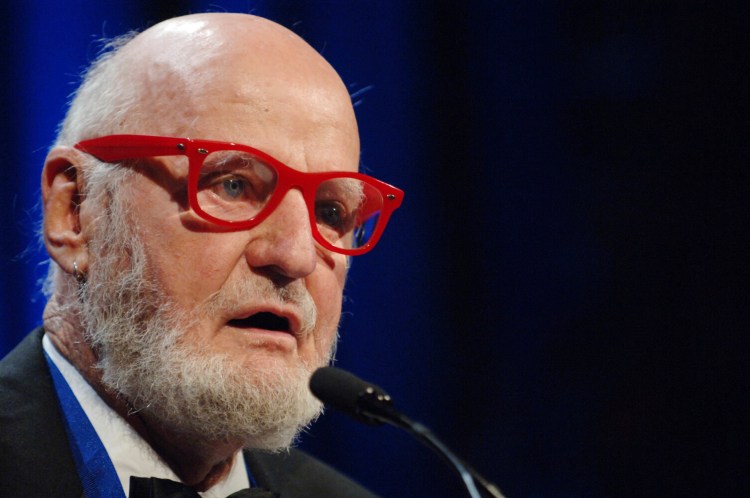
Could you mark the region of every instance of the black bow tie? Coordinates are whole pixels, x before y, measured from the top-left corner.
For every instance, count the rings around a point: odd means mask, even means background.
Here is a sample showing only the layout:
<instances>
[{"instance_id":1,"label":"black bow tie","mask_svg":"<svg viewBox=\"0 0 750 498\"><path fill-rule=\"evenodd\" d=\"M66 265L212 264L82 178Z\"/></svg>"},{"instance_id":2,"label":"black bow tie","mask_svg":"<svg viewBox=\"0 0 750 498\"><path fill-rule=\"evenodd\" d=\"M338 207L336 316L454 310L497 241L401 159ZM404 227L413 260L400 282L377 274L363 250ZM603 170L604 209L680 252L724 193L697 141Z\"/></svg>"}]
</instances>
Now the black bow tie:
<instances>
[{"instance_id":1,"label":"black bow tie","mask_svg":"<svg viewBox=\"0 0 750 498\"><path fill-rule=\"evenodd\" d=\"M200 495L194 490L185 484L172 481L167 479L135 477L131 476L129 498L200 498ZM279 495L270 491L260 488L248 488L231 494L226 498L278 498Z\"/></svg>"}]
</instances>

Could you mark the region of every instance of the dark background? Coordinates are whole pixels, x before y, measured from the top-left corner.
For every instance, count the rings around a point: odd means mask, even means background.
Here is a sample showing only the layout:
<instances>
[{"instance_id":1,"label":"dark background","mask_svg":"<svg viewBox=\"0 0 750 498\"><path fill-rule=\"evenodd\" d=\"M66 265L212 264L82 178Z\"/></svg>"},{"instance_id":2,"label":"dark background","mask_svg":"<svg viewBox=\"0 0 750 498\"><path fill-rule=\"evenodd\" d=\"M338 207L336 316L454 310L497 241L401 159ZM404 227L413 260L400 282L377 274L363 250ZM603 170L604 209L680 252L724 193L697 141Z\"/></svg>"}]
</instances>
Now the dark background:
<instances>
[{"instance_id":1,"label":"dark background","mask_svg":"<svg viewBox=\"0 0 750 498\"><path fill-rule=\"evenodd\" d=\"M338 364L387 388L402 409L428 426L511 497L742 496L750 489L747 447L747 377L741 370L747 356L748 303L749 71L745 38L750 21L747 5L645 1L322 1L35 1L2 3L2 164L1 354L39 323L43 301L36 281L44 275L43 251L37 241L39 176L46 152L82 69L97 54L97 39L141 29L172 15L210 10L254 12L280 22L300 34L331 61L357 96L365 170L406 190L406 198L376 251L353 262ZM462 496L459 480L435 456L392 428L365 428L333 412L317 424L301 445L387 497Z\"/></svg>"}]
</instances>

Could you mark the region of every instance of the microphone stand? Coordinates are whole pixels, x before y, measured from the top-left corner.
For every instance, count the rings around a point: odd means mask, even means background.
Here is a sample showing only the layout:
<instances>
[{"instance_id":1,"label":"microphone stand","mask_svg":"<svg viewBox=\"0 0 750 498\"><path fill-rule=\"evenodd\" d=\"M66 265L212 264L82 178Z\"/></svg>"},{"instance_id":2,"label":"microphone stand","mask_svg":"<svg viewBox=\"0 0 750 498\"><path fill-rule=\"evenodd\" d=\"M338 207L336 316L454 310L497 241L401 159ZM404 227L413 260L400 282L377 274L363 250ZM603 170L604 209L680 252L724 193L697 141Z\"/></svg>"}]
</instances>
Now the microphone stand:
<instances>
[{"instance_id":1,"label":"microphone stand","mask_svg":"<svg viewBox=\"0 0 750 498\"><path fill-rule=\"evenodd\" d=\"M414 421L392 407L390 396L381 391L379 392L371 387L367 387L360 395L358 401L359 415L365 423L386 423L404 430L436 453L458 473L464 484L468 493L471 498L482 498L477 487L478 482L481 489L488 496L494 498L505 498L496 486L484 478L476 471L459 458L423 424Z\"/></svg>"}]
</instances>

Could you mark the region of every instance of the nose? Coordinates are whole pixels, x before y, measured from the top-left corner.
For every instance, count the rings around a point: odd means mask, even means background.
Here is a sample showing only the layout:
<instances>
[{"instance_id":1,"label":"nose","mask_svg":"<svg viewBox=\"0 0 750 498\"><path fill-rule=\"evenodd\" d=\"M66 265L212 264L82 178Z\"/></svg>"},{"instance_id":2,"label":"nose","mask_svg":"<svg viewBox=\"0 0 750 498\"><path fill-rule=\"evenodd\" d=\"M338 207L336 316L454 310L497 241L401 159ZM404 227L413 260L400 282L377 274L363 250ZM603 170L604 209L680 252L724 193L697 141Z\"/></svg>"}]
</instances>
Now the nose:
<instances>
[{"instance_id":1,"label":"nose","mask_svg":"<svg viewBox=\"0 0 750 498\"><path fill-rule=\"evenodd\" d=\"M292 189L285 196L273 212L259 225L250 230L252 237L246 248L246 259L251 268L293 279L304 278L315 269L317 262L317 253L310 223L310 217L303 197L300 191Z\"/></svg>"}]
</instances>

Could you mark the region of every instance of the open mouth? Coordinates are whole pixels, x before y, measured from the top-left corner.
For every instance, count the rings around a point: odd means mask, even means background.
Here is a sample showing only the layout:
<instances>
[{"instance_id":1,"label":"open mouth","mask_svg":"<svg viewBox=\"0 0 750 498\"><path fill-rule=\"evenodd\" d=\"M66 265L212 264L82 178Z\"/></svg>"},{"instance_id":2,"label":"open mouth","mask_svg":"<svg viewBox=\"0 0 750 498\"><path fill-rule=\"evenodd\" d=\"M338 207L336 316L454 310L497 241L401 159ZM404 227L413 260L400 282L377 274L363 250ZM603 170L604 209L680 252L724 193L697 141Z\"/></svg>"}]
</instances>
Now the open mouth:
<instances>
[{"instance_id":1,"label":"open mouth","mask_svg":"<svg viewBox=\"0 0 750 498\"><path fill-rule=\"evenodd\" d=\"M269 312L260 312L241 319L234 319L229 321L228 325L238 328L249 328L262 329L274 331L292 333L288 319Z\"/></svg>"}]
</instances>

